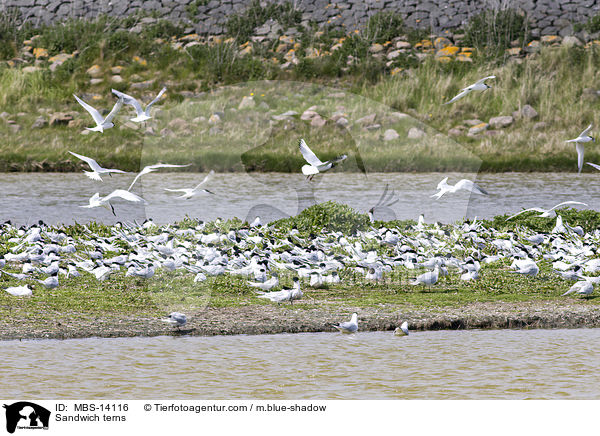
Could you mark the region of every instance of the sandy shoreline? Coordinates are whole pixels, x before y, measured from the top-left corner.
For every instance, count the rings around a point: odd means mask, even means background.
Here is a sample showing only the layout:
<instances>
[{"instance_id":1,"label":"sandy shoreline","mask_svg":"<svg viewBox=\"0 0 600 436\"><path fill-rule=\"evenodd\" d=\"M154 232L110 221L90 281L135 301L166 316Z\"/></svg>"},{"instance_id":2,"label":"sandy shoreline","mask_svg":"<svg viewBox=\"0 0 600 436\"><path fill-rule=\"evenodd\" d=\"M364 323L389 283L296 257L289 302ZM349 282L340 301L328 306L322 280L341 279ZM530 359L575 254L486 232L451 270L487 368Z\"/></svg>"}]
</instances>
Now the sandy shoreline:
<instances>
[{"instance_id":1,"label":"sandy shoreline","mask_svg":"<svg viewBox=\"0 0 600 436\"><path fill-rule=\"evenodd\" d=\"M364 308L343 307L335 309L316 308L312 309L278 306L255 306L219 308L207 308L197 312L188 311L189 322L180 332L156 318L130 317L98 317L91 314L71 314L59 317L51 322L30 322L26 319L0 320L0 340L33 339L61 339L99 337L119 337L177 335L211 336L218 335L294 333L309 332L336 332L330 324L347 319L349 313L356 310L359 314L359 331L391 331L406 319L409 323L410 329L414 331L435 330L526 328L587 328L600 327L600 308L575 302L548 302L502 303L473 303L459 308L425 309L389 306Z\"/></svg>"}]
</instances>

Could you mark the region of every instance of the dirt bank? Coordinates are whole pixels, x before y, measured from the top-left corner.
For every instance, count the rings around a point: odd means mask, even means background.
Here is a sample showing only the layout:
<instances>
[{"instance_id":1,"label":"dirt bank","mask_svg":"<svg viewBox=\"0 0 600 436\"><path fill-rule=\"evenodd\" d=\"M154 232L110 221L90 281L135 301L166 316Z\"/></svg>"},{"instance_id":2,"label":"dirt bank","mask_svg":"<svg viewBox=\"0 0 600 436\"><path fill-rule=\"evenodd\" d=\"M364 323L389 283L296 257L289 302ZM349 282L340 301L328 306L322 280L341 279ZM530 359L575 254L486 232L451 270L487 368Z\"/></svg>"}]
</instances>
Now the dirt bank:
<instances>
[{"instance_id":1,"label":"dirt bank","mask_svg":"<svg viewBox=\"0 0 600 436\"><path fill-rule=\"evenodd\" d=\"M58 317L52 321L30 321L26 319L3 319L0 323L0 340L21 339L60 339L94 337L119 337L173 335L182 334L210 336L214 335L263 334L335 331L331 323L345 320L354 310L359 313L359 331L392 330L404 320L408 321L411 330L474 329L527 328L583 328L600 327L600 308L573 302L532 302L528 303L474 303L459 308L423 309L388 305L375 308L340 307L336 309L319 308L311 309L283 306L255 306L220 308L207 308L197 312L187 311L189 322L180 332L157 318L109 317L100 318L89 314L74 313Z\"/></svg>"}]
</instances>

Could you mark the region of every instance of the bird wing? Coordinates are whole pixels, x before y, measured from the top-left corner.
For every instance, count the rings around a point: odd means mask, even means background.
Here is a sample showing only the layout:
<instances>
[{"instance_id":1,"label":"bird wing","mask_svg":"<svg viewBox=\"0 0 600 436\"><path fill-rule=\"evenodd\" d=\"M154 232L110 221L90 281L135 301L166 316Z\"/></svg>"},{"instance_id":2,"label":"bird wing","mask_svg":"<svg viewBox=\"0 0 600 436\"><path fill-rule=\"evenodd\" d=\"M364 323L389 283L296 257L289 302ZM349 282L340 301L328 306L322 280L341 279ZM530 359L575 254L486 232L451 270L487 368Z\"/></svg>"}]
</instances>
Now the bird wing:
<instances>
[{"instance_id":1,"label":"bird wing","mask_svg":"<svg viewBox=\"0 0 600 436\"><path fill-rule=\"evenodd\" d=\"M87 163L94 172L96 172L102 169L99 165L94 159L69 151L69 153L82 160Z\"/></svg>"},{"instance_id":2,"label":"bird wing","mask_svg":"<svg viewBox=\"0 0 600 436\"><path fill-rule=\"evenodd\" d=\"M118 197L128 201L137 203L141 202L144 203L148 203L144 199L140 197L135 194L125 190L117 189L105 197L103 197L100 201L103 203L109 202L112 198Z\"/></svg>"},{"instance_id":3,"label":"bird wing","mask_svg":"<svg viewBox=\"0 0 600 436\"><path fill-rule=\"evenodd\" d=\"M535 207L536 208L533 208L525 209L507 218L506 221L507 221L519 215L524 213L533 211L545 213L547 211L543 209Z\"/></svg>"},{"instance_id":4,"label":"bird wing","mask_svg":"<svg viewBox=\"0 0 600 436\"><path fill-rule=\"evenodd\" d=\"M476 84L484 84L485 81L489 79L494 79L497 77L493 75L492 76L488 76L476 82Z\"/></svg>"},{"instance_id":5,"label":"bird wing","mask_svg":"<svg viewBox=\"0 0 600 436\"><path fill-rule=\"evenodd\" d=\"M445 186L447 186L448 177L443 178L438 184L436 189L441 189Z\"/></svg>"},{"instance_id":6,"label":"bird wing","mask_svg":"<svg viewBox=\"0 0 600 436\"><path fill-rule=\"evenodd\" d=\"M455 186L455 190L463 189L468 191L477 193L479 194L488 195L488 192L486 191L475 183L473 181L465 179L461 179Z\"/></svg>"},{"instance_id":7,"label":"bird wing","mask_svg":"<svg viewBox=\"0 0 600 436\"><path fill-rule=\"evenodd\" d=\"M185 194L189 194L192 190L188 188L174 189L164 188L164 190L171 192L182 192Z\"/></svg>"},{"instance_id":8,"label":"bird wing","mask_svg":"<svg viewBox=\"0 0 600 436\"><path fill-rule=\"evenodd\" d=\"M326 164L330 163L330 164L334 165L347 159L347 155L343 154L343 155L338 156L335 158L326 162Z\"/></svg>"},{"instance_id":9,"label":"bird wing","mask_svg":"<svg viewBox=\"0 0 600 436\"><path fill-rule=\"evenodd\" d=\"M77 101L82 107L88 111L98 126L102 125L103 124L105 120L99 112L99 111L88 104L82 100L74 94L73 95Z\"/></svg>"},{"instance_id":10,"label":"bird wing","mask_svg":"<svg viewBox=\"0 0 600 436\"><path fill-rule=\"evenodd\" d=\"M588 206L586 203L574 201L565 201L567 202L563 202L556 205L547 211L548 212L549 212L560 207L560 206L572 204L570 205L582 205L587 207Z\"/></svg>"},{"instance_id":11,"label":"bird wing","mask_svg":"<svg viewBox=\"0 0 600 436\"><path fill-rule=\"evenodd\" d=\"M592 128L592 124L591 124L578 136L582 137L587 135Z\"/></svg>"},{"instance_id":12,"label":"bird wing","mask_svg":"<svg viewBox=\"0 0 600 436\"><path fill-rule=\"evenodd\" d=\"M580 143L576 143L576 147L578 162L578 172L581 173L584 157L585 147L584 145Z\"/></svg>"},{"instance_id":13,"label":"bird wing","mask_svg":"<svg viewBox=\"0 0 600 436\"><path fill-rule=\"evenodd\" d=\"M463 90L449 101L443 104L448 104L452 103L465 96L469 93L471 92L471 90L467 88L464 88Z\"/></svg>"},{"instance_id":14,"label":"bird wing","mask_svg":"<svg viewBox=\"0 0 600 436\"><path fill-rule=\"evenodd\" d=\"M122 107L123 103L123 99L119 98L113 107L111 111L107 116L104 121L106 123L110 123L120 110Z\"/></svg>"},{"instance_id":15,"label":"bird wing","mask_svg":"<svg viewBox=\"0 0 600 436\"><path fill-rule=\"evenodd\" d=\"M585 162L589 165L600 171L600 165L588 162Z\"/></svg>"},{"instance_id":16,"label":"bird wing","mask_svg":"<svg viewBox=\"0 0 600 436\"><path fill-rule=\"evenodd\" d=\"M194 191L198 189L199 187L205 183L211 178L214 173L214 170L211 170L199 184L193 189Z\"/></svg>"},{"instance_id":17,"label":"bird wing","mask_svg":"<svg viewBox=\"0 0 600 436\"><path fill-rule=\"evenodd\" d=\"M140 177L153 171L160 168L171 167L187 167L192 165L190 164L185 165L165 164L154 164L156 165L152 165L144 167L136 176L127 190L130 191L133 186Z\"/></svg>"},{"instance_id":18,"label":"bird wing","mask_svg":"<svg viewBox=\"0 0 600 436\"><path fill-rule=\"evenodd\" d=\"M301 153L306 161L313 166L317 167L318 166L323 165L323 163L310 149L307 145L304 139L300 139L299 142L299 148Z\"/></svg>"},{"instance_id":19,"label":"bird wing","mask_svg":"<svg viewBox=\"0 0 600 436\"><path fill-rule=\"evenodd\" d=\"M146 116L149 116L149 113L152 106L155 103L159 100L167 89L166 87L163 87L155 99L154 99L146 106L145 113Z\"/></svg>"},{"instance_id":20,"label":"bird wing","mask_svg":"<svg viewBox=\"0 0 600 436\"><path fill-rule=\"evenodd\" d=\"M124 103L128 104L134 107L135 111L138 116L143 114L144 112L138 100L133 97L129 95L114 89L112 89L112 92L119 97L119 99L124 101Z\"/></svg>"}]
</instances>

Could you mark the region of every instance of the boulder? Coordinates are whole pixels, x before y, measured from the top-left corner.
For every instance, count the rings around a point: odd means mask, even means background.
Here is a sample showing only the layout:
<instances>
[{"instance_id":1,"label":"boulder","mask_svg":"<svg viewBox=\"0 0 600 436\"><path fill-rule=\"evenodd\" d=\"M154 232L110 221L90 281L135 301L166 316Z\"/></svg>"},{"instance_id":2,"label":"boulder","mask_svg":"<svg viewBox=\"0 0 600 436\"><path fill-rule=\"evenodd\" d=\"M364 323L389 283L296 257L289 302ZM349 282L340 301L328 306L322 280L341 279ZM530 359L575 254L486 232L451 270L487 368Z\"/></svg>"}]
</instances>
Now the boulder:
<instances>
[{"instance_id":1,"label":"boulder","mask_svg":"<svg viewBox=\"0 0 600 436\"><path fill-rule=\"evenodd\" d=\"M238 106L238 109L243 109L254 108L256 104L254 100L253 96L244 96Z\"/></svg>"},{"instance_id":2,"label":"boulder","mask_svg":"<svg viewBox=\"0 0 600 436\"><path fill-rule=\"evenodd\" d=\"M381 44L375 43L369 48L369 52L373 54L380 53L384 50L384 46Z\"/></svg>"},{"instance_id":3,"label":"boulder","mask_svg":"<svg viewBox=\"0 0 600 436\"><path fill-rule=\"evenodd\" d=\"M397 139L400 135L398 134L396 130L392 129L388 129L384 132L383 136L383 140L385 141L389 141Z\"/></svg>"},{"instance_id":4,"label":"boulder","mask_svg":"<svg viewBox=\"0 0 600 436\"><path fill-rule=\"evenodd\" d=\"M410 139L419 139L425 136L425 131L420 128L416 127L411 127L408 131L407 137Z\"/></svg>"},{"instance_id":5,"label":"boulder","mask_svg":"<svg viewBox=\"0 0 600 436\"><path fill-rule=\"evenodd\" d=\"M582 46L583 44L577 37L573 36L565 36L562 41L562 45L568 47L578 46Z\"/></svg>"},{"instance_id":6,"label":"boulder","mask_svg":"<svg viewBox=\"0 0 600 436\"><path fill-rule=\"evenodd\" d=\"M356 121L357 124L366 125L372 124L375 121L376 115L377 114L373 113L360 118L357 120Z\"/></svg>"},{"instance_id":7,"label":"boulder","mask_svg":"<svg viewBox=\"0 0 600 436\"><path fill-rule=\"evenodd\" d=\"M538 117L538 113L534 108L527 104L520 109L512 113L513 118L517 119L522 118L531 119L529 120L534 119Z\"/></svg>"},{"instance_id":8,"label":"boulder","mask_svg":"<svg viewBox=\"0 0 600 436\"><path fill-rule=\"evenodd\" d=\"M95 64L86 70L86 72L90 77L94 78L98 78L102 76L103 74L100 66L96 64Z\"/></svg>"},{"instance_id":9,"label":"boulder","mask_svg":"<svg viewBox=\"0 0 600 436\"><path fill-rule=\"evenodd\" d=\"M485 123L480 123L480 124L473 126L469 129L468 134L470 136L476 135L483 132L489 128L489 124Z\"/></svg>"},{"instance_id":10,"label":"boulder","mask_svg":"<svg viewBox=\"0 0 600 436\"><path fill-rule=\"evenodd\" d=\"M58 112L53 114L52 114L50 118L49 123L50 126L63 125L68 125L68 123L74 119L72 115L68 113Z\"/></svg>"},{"instance_id":11,"label":"boulder","mask_svg":"<svg viewBox=\"0 0 600 436\"><path fill-rule=\"evenodd\" d=\"M311 126L316 127L323 127L326 123L327 120L318 115L311 119Z\"/></svg>"},{"instance_id":12,"label":"boulder","mask_svg":"<svg viewBox=\"0 0 600 436\"><path fill-rule=\"evenodd\" d=\"M39 129L44 127L48 125L48 122L44 117L40 116L34 121L31 127L33 129Z\"/></svg>"},{"instance_id":13,"label":"boulder","mask_svg":"<svg viewBox=\"0 0 600 436\"><path fill-rule=\"evenodd\" d=\"M312 120L315 117L319 116L319 114L313 110L306 109L308 110L304 111L300 118L301 120L306 121Z\"/></svg>"},{"instance_id":14,"label":"boulder","mask_svg":"<svg viewBox=\"0 0 600 436\"><path fill-rule=\"evenodd\" d=\"M509 126L514 122L514 118L511 116L497 116L499 117L494 117L489 120L489 125L494 129L500 128L504 128Z\"/></svg>"}]
</instances>

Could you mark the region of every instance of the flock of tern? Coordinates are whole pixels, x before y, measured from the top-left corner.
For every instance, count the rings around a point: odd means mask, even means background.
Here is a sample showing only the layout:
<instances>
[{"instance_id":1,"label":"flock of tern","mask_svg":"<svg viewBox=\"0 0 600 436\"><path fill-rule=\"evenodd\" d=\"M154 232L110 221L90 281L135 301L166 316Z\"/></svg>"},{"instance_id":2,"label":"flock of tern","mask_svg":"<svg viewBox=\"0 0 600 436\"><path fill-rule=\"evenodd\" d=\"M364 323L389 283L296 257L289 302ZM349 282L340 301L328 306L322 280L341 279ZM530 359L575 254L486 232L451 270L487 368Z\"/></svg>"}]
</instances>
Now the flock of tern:
<instances>
[{"instance_id":1,"label":"flock of tern","mask_svg":"<svg viewBox=\"0 0 600 436\"><path fill-rule=\"evenodd\" d=\"M483 265L491 265L509 259L512 273L535 278L540 271L538 261L550 262L562 279L577 281L564 294L590 295L600 279L582 273L600 271L600 261L594 258L600 237L600 230L585 234L580 227L571 227L558 216L555 229L550 234L537 234L525 229L503 233L484 227L476 221L442 227L438 224L426 225L421 215L417 225L406 231L384 226L351 236L329 231L305 240L295 229L287 237L275 238L271 227L262 225L259 218L253 224L237 230L207 232L204 223L186 229L173 224L161 227L158 234L151 220L141 224L120 224L110 227L112 234L108 237L96 234L85 226L86 234L78 238L42 223L26 228L15 228L8 222L3 225L2 232L11 248L0 260L0 274L21 281L38 283L49 289L59 287L59 276L74 277L89 273L101 282L124 270L126 275L146 279L153 277L157 270L194 273L194 282L206 281L207 277L227 274L249 278L245 284L258 297L278 304L301 299L303 295L301 279L310 280L309 287L316 288L339 282L357 274L367 281L379 281L396 269L411 271L420 268L429 270L414 277L409 283L416 286L432 287L454 270L464 282L478 280ZM113 90L118 99L107 117L75 95L76 100L92 117L97 126L86 129L100 133L114 126L113 121L123 104L131 105L137 114L131 121L141 123L151 119L150 108L167 92L165 87L145 108L132 96ZM130 191L143 175L165 168L177 168L189 166L157 163L144 168L137 174L127 190L118 189L105 196L95 192L86 208L105 207L116 215L112 201L118 198L135 203L145 203L144 199ZM303 140L299 139L299 149L306 162L300 171L310 179L347 159L346 154L323 163ZM445 177L437 186L436 198L462 190L488 196L487 191L470 180L462 179L452 186ZM101 177L126 171L103 168L92 158L69 152L91 168L84 174L92 180L103 181ZM584 144L595 140L589 134L591 125L576 138L568 141L576 144L579 172L583 164ZM201 187L210 179L212 171L194 188L165 189L183 194L177 198L189 199L200 193L213 193ZM488 76L467 87L445 104L452 103L472 92L491 88L484 82L496 76ZM585 203L568 200L549 209L530 208L511 216L508 220L528 211L539 211L542 217L549 217L558 207ZM358 332L358 313L353 313L350 321L332 325L342 333ZM175 311L163 320L179 328L187 324L186 315ZM32 295L29 283L4 289L14 296ZM280 288L279 271L290 271L294 274L292 288ZM404 323L393 332L397 335L409 335L408 322ZM374 243L387 249L380 252L366 248ZM373 207L368 213L373 221Z\"/></svg>"}]
</instances>

